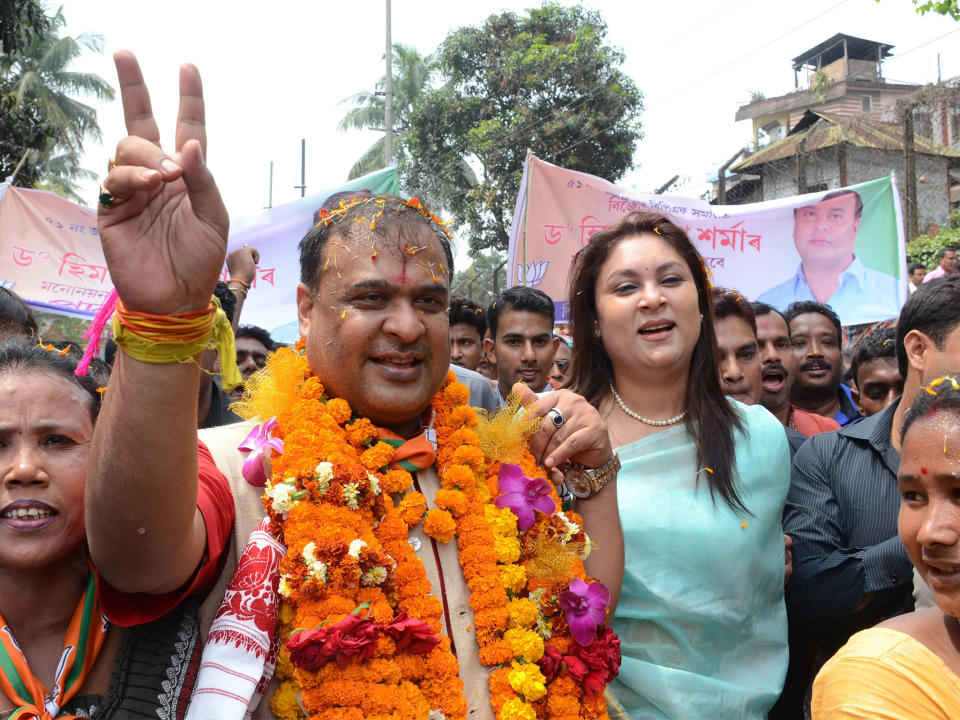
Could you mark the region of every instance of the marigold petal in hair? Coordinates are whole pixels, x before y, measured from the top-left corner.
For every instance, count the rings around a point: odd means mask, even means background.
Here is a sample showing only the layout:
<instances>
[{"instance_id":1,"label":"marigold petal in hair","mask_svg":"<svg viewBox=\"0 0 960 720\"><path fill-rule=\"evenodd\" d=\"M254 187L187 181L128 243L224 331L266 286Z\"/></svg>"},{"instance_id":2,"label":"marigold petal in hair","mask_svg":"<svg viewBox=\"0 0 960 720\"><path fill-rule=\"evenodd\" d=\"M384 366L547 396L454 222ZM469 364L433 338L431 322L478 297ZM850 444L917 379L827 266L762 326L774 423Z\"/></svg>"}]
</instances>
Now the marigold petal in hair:
<instances>
[{"instance_id":1,"label":"marigold petal in hair","mask_svg":"<svg viewBox=\"0 0 960 720\"><path fill-rule=\"evenodd\" d=\"M378 219L382 217L387 208L387 201L381 195L352 197L339 201L339 207L333 210L321 209L318 214L319 220L314 227L322 225L325 227L340 222L357 206L370 205L376 208L369 218L365 216L353 218L355 223L369 223L368 228L374 231ZM428 210L418 198L413 198L399 204L395 209L399 212L408 209L414 210L432 223L448 240L452 241L451 222L444 220ZM443 265L439 267L443 272Z\"/></svg>"},{"instance_id":2,"label":"marigold petal in hair","mask_svg":"<svg viewBox=\"0 0 960 720\"><path fill-rule=\"evenodd\" d=\"M39 344L41 348L49 352L54 352L59 355L64 356L68 354L72 348L72 344L68 344L68 345L61 349L56 348L53 344L43 344L42 339Z\"/></svg>"},{"instance_id":3,"label":"marigold petal in hair","mask_svg":"<svg viewBox=\"0 0 960 720\"><path fill-rule=\"evenodd\" d=\"M960 384L956 378L952 376L943 376L932 381L924 388L929 395L937 396L939 392L936 388L946 382L949 382L954 390L960 390Z\"/></svg>"}]
</instances>

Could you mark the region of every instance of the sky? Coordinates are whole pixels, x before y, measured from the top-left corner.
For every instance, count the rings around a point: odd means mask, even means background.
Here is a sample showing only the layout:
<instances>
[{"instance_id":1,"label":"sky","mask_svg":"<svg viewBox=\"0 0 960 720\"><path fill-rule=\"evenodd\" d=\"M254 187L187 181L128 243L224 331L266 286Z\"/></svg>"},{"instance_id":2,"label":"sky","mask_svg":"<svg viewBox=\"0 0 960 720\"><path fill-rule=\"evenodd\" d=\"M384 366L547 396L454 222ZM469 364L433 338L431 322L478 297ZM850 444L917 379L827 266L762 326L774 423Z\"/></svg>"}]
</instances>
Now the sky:
<instances>
[{"instance_id":1,"label":"sky","mask_svg":"<svg viewBox=\"0 0 960 720\"><path fill-rule=\"evenodd\" d=\"M94 33L103 36L103 54L85 53L72 69L98 73L116 86L112 52L131 49L139 58L165 145L172 144L178 101L178 65L188 61L198 66L204 83L208 140L207 159L232 218L256 214L270 202L270 162L273 166L273 206L300 198L301 139L305 139L307 195L343 183L352 164L379 136L375 131L338 132L337 123L351 106L341 101L357 92L372 89L384 72L385 0L357 0L347 3L300 0L257 1L173 0L152 4L131 0L62 0L67 34ZM616 182L626 188L649 193L678 173L682 180L670 193L695 198L707 189L706 176L752 139L751 122L734 122L735 112L756 90L771 98L794 90L792 58L839 32L893 45L893 56L884 63L883 73L890 82L935 83L939 72L944 79L960 75L960 23L937 15L918 16L909 0L810 0L804 4L773 0L693 0L670 2L596 0L583 4L600 12L608 24L607 43L623 50L626 58L622 68L644 94L643 133L634 157L636 168ZM535 3L476 0L468 2L392 0L392 39L430 53L457 27L482 24L487 16L506 10L521 12ZM84 167L103 173L117 141L125 135L119 96L113 103L87 102L97 108L104 143L87 142ZM82 197L92 205L97 189L95 183L83 185ZM465 245L458 246L458 266L462 268Z\"/></svg>"}]
</instances>

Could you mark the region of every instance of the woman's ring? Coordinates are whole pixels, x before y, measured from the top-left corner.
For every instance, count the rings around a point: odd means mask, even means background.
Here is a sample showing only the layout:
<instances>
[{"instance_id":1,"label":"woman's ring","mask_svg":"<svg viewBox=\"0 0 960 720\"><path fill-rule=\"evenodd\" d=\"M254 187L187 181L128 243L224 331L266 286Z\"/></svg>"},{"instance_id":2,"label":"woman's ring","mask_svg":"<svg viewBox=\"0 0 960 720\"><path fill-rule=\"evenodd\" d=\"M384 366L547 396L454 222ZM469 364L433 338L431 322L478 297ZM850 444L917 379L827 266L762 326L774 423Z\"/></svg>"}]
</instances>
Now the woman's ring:
<instances>
[{"instance_id":1,"label":"woman's ring","mask_svg":"<svg viewBox=\"0 0 960 720\"><path fill-rule=\"evenodd\" d=\"M547 412L547 416L550 417L553 423L557 427L563 426L565 419L561 411L557 407L553 407Z\"/></svg>"}]
</instances>

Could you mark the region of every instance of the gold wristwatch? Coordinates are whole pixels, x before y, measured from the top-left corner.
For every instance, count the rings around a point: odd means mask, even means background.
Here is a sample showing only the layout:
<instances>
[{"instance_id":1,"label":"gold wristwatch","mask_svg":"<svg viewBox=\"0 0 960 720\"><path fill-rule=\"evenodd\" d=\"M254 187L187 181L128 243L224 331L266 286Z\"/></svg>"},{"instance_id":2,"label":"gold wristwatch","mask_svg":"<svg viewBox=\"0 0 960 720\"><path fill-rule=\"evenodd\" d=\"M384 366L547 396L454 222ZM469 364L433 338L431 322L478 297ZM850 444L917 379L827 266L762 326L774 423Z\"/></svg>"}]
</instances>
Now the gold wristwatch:
<instances>
[{"instance_id":1,"label":"gold wristwatch","mask_svg":"<svg viewBox=\"0 0 960 720\"><path fill-rule=\"evenodd\" d=\"M600 467L593 469L572 462L564 472L564 486L575 498L582 499L589 498L598 493L609 481L615 477L621 465L618 455L614 452L613 456Z\"/></svg>"}]
</instances>

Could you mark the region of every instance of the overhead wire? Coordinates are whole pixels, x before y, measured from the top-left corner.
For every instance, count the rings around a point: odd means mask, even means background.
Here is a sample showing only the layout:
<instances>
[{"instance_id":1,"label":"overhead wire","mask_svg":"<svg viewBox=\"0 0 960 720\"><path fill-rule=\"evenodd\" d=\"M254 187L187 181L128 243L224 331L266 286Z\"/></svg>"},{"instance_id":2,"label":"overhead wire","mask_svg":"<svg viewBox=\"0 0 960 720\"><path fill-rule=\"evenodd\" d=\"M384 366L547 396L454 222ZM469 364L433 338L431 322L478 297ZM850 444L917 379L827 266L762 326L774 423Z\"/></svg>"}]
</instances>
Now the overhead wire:
<instances>
[{"instance_id":1,"label":"overhead wire","mask_svg":"<svg viewBox=\"0 0 960 720\"><path fill-rule=\"evenodd\" d=\"M772 39L748 53L716 69L712 72L702 76L693 82L670 95L666 96L663 100L670 100L684 93L705 81L723 72L758 53L762 50L779 41L816 20L844 5L848 0L839 0L841 1L796 26Z\"/></svg>"},{"instance_id":2,"label":"overhead wire","mask_svg":"<svg viewBox=\"0 0 960 720\"><path fill-rule=\"evenodd\" d=\"M751 57L772 44L784 38L845 4L848 0L841 0L833 5L735 60L668 96L663 100L670 100L684 93L708 79ZM606 132L613 130L624 121L620 119L610 125L582 138L547 155L544 159L551 160L563 153ZM575 103L571 102L566 105L551 111L551 115L532 126L518 130L514 136L518 139L520 131L525 134L549 121L552 115L561 112ZM709 17L714 17L741 0L733 0ZM453 195L449 199L458 199L464 197L472 188ZM605 87L600 86L580 102L585 102ZM451 152L451 158L458 162L463 158ZM506 175L494 179L495 182L505 179ZM707 17L700 24L706 23Z\"/></svg>"},{"instance_id":3,"label":"overhead wire","mask_svg":"<svg viewBox=\"0 0 960 720\"><path fill-rule=\"evenodd\" d=\"M664 101L672 99L698 85L705 80L745 60L774 43L828 13L845 4L849 0L839 0L841 1L821 12L806 21L732 62L707 75L700 78L684 88L664 98ZM618 121L610 126L594 133L556 151L545 159L551 159L579 144L585 142L602 133L614 129L622 121ZM960 27L925 42L897 55L897 59L955 33L960 31Z\"/></svg>"},{"instance_id":4,"label":"overhead wire","mask_svg":"<svg viewBox=\"0 0 960 720\"><path fill-rule=\"evenodd\" d=\"M671 100L685 93L712 78L752 57L768 47L846 4L850 0L840 0L838 2L773 38L749 52L705 75L665 97L660 102ZM586 96L578 98L550 111L547 117L519 128L510 130L506 141L500 138L499 143L520 141L525 136L557 117L561 113L576 105L581 106L588 102L604 89L605 85L600 85ZM622 118L612 124L545 155L544 160L553 160L565 152L604 133L612 131L625 122ZM895 60L960 31L959 27L898 54ZM442 160L448 168L464 160L463 156L452 151ZM719 15L742 0L732 0L711 15L700 21L696 27ZM515 171L492 179L493 183L499 182L512 175L520 176L523 171ZM464 197L476 188L468 189L447 197L452 200Z\"/></svg>"},{"instance_id":5,"label":"overhead wire","mask_svg":"<svg viewBox=\"0 0 960 720\"><path fill-rule=\"evenodd\" d=\"M887 62L895 61L915 51L955 33L960 32L960 26L939 36L923 43L903 52L898 53L889 60Z\"/></svg>"}]
</instances>

